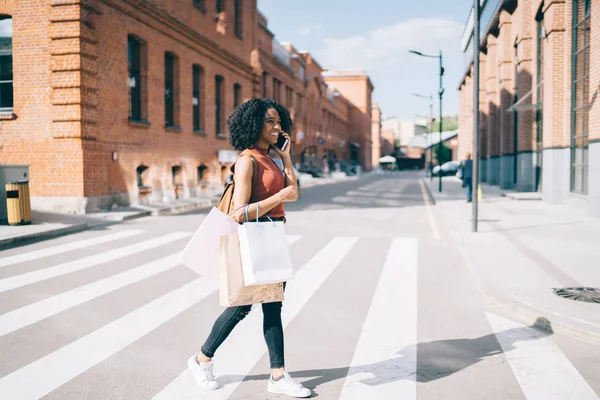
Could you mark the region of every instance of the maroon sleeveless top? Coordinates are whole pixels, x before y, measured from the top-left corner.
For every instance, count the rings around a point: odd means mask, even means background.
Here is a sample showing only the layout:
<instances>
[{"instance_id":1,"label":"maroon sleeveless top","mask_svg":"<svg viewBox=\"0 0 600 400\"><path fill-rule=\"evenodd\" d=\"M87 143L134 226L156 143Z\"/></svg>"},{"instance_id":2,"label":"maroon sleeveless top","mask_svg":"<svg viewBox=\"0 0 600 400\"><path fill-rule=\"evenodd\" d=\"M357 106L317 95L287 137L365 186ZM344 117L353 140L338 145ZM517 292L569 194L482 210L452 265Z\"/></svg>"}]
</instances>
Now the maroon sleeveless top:
<instances>
[{"instance_id":1,"label":"maroon sleeveless top","mask_svg":"<svg viewBox=\"0 0 600 400\"><path fill-rule=\"evenodd\" d=\"M275 163L268 155L268 150L257 147L253 149L247 149L241 152L239 156L250 155L257 161L257 174L255 186L252 191L249 203L252 203L264 200L276 194L285 187L285 178L284 174ZM277 218L285 217L284 207L284 203L280 203L268 213L268 217ZM257 216L249 214L249 219L252 220Z\"/></svg>"}]
</instances>

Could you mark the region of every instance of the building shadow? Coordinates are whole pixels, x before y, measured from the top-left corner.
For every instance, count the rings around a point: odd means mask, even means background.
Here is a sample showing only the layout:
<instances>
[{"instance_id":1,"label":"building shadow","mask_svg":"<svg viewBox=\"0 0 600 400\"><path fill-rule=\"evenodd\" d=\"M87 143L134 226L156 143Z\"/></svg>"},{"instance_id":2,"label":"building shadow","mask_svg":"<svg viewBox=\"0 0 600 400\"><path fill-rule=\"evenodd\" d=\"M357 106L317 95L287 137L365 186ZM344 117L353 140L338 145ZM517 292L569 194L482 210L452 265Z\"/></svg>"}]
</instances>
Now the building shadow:
<instances>
[{"instance_id":1,"label":"building shadow","mask_svg":"<svg viewBox=\"0 0 600 400\"><path fill-rule=\"evenodd\" d=\"M490 334L473 339L451 339L420 343L400 349L396 352L397 357L370 364L354 366L296 371L289 373L296 378L311 378L302 382L307 388L316 389L322 385L349 377L353 383L359 383L369 386L378 386L400 381L411 381L425 384L436 380L445 378L470 367L490 357L512 351L518 343L537 340L552 335L550 327L550 332L542 331L534 327L542 325L549 326L549 322L545 320L539 320L530 327L513 328L496 334ZM217 378L222 385L244 381L260 381L270 379L268 374L246 376L234 375L227 375ZM500 346L497 338L501 338L505 348ZM317 393L312 397L318 397Z\"/></svg>"}]
</instances>

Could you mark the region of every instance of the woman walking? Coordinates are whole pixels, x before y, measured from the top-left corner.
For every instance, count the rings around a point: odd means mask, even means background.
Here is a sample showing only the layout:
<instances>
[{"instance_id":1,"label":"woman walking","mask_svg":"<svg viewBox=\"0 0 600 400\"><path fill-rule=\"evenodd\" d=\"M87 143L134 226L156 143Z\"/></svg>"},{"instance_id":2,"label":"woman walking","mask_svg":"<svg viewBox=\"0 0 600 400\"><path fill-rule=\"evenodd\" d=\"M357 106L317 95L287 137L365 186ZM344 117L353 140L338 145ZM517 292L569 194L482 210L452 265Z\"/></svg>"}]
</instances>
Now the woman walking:
<instances>
[{"instance_id":1,"label":"woman walking","mask_svg":"<svg viewBox=\"0 0 600 400\"><path fill-rule=\"evenodd\" d=\"M293 126L289 113L282 105L270 100L253 99L244 103L234 110L227 120L230 133L230 143L241 152L232 168L235 187L233 196L234 210L243 205L242 210L247 209L253 220L255 215L260 215L259 221L285 221L284 203L297 201L298 190L290 153L290 138L288 134ZM312 392L296 381L285 371L284 348L284 337L281 316L282 302L262 303L263 317L263 331L269 354L271 371L267 390L272 393L288 395L294 397L309 397ZM213 375L213 357L218 349L239 322L247 316L251 309L252 305L228 307L217 319L200 352L192 356L188 362L188 367L196 382L201 388L212 390L220 388ZM281 157L284 167L284 174L267 154L272 149ZM253 162L250 157L254 158L258 165L255 186L252 188ZM281 135L289 141L282 151L276 145ZM246 222L246 213L231 216L239 223Z\"/></svg>"}]
</instances>

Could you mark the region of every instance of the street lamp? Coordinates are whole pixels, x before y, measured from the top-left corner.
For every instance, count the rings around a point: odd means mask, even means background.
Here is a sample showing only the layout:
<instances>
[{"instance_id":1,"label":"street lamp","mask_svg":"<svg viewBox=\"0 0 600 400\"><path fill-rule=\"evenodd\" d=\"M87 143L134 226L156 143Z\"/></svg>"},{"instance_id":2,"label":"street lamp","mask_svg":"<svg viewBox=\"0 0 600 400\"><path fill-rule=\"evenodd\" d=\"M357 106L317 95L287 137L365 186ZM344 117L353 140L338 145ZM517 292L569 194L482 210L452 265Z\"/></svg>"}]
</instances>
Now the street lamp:
<instances>
[{"instance_id":1,"label":"street lamp","mask_svg":"<svg viewBox=\"0 0 600 400\"><path fill-rule=\"evenodd\" d=\"M431 143L430 145L431 134L433 130L433 95L428 96L416 93L411 93L411 95L420 98L429 99L430 111L429 122L429 126L427 138L428 151L429 155L429 161L426 167L426 176L429 176L432 180L432 170L431 166L432 164Z\"/></svg>"},{"instance_id":2,"label":"street lamp","mask_svg":"<svg viewBox=\"0 0 600 400\"><path fill-rule=\"evenodd\" d=\"M424 54L418 51L413 50L409 50L410 53L423 57L430 58L439 58L439 88L438 92L439 96L439 116L440 120L439 129L439 142L437 148L438 157L438 161L440 166L439 179L439 192L442 192L442 176L441 171L442 159L442 127L443 123L442 110L442 100L444 92L443 84L442 80L443 80L444 71L443 64L443 57L441 49L438 56Z\"/></svg>"}]
</instances>

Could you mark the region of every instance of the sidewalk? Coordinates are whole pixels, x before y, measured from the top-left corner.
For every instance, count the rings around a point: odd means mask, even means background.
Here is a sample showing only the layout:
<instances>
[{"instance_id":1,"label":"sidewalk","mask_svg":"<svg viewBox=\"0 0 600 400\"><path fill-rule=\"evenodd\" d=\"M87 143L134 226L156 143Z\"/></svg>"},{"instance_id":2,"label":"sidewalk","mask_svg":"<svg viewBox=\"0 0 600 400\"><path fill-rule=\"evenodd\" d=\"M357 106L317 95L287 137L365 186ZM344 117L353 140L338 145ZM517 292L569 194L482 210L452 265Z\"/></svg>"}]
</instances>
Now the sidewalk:
<instances>
[{"instance_id":1,"label":"sidewalk","mask_svg":"<svg viewBox=\"0 0 600 400\"><path fill-rule=\"evenodd\" d=\"M153 205L138 205L131 207L120 207L113 210L90 213L83 215L75 215L55 213L32 210L32 225L14 226L0 225L0 250L27 242L39 241L83 231L95 227L117 223L127 220L149 216L159 216L209 208L216 205L220 198L191 198ZM301 190L312 187L359 179L358 177L339 176L323 178L314 178L301 176Z\"/></svg>"},{"instance_id":2,"label":"sidewalk","mask_svg":"<svg viewBox=\"0 0 600 400\"><path fill-rule=\"evenodd\" d=\"M26 242L44 240L78 232L92 228L121 222L127 220L149 216L166 215L210 207L216 203L218 199L197 198L193 199L177 200L172 202L148 206L140 205L133 207L120 207L110 210L79 215L64 214L32 210L32 224L15 226L0 225L0 249Z\"/></svg>"},{"instance_id":3,"label":"sidewalk","mask_svg":"<svg viewBox=\"0 0 600 400\"><path fill-rule=\"evenodd\" d=\"M479 205L478 233L471 233L471 204L467 203L460 179L449 177L443 179L443 192L438 194L437 180L430 182L428 178L423 179L436 202L434 213L464 256L466 263L479 282L479 289L495 303L507 308L528 323L536 323L547 329L561 331L587 339L600 342L600 304L572 300L557 296L552 289L559 288L582 287L600 288L600 220L589 216L585 212L563 205L554 205L538 200L532 195L523 195L482 184L483 198Z\"/></svg>"}]
</instances>

